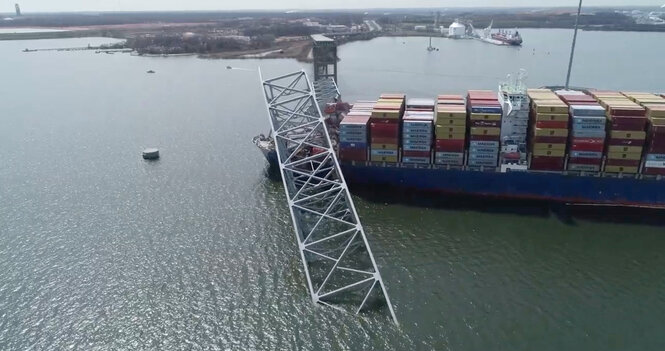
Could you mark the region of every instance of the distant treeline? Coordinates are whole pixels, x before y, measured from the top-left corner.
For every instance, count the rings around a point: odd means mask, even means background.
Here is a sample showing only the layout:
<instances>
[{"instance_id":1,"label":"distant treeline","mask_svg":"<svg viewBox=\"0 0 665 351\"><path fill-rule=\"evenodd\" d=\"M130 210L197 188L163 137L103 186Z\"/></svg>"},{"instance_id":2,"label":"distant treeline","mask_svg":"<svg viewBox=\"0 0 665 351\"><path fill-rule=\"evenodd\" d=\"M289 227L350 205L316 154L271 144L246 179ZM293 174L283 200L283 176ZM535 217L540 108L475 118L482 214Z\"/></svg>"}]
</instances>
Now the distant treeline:
<instances>
[{"instance_id":1,"label":"distant treeline","mask_svg":"<svg viewBox=\"0 0 665 351\"><path fill-rule=\"evenodd\" d=\"M465 12L453 16L441 16L439 25L447 26L457 19L467 22L471 22L476 29L487 27L493 20L493 28L573 28L577 17L568 13L558 14L536 13L483 13ZM593 14L581 16L579 24L582 29L593 30L636 31L665 31L665 26L658 26L643 24L636 24L632 17L613 11L600 11ZM433 25L434 15L383 15L376 21L382 24L399 26L404 24Z\"/></svg>"}]
</instances>

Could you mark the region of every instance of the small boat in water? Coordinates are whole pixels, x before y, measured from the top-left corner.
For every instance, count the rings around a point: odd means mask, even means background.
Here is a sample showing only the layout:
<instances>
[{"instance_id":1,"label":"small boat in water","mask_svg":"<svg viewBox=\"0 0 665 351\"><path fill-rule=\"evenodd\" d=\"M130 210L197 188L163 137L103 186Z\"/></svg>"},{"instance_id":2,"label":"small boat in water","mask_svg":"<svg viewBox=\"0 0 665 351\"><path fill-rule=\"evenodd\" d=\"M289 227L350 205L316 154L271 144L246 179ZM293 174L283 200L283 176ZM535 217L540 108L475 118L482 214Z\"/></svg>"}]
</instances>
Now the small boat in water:
<instances>
[{"instance_id":1,"label":"small boat in water","mask_svg":"<svg viewBox=\"0 0 665 351\"><path fill-rule=\"evenodd\" d=\"M153 70L148 70L147 73L152 74L157 73Z\"/></svg>"}]
</instances>

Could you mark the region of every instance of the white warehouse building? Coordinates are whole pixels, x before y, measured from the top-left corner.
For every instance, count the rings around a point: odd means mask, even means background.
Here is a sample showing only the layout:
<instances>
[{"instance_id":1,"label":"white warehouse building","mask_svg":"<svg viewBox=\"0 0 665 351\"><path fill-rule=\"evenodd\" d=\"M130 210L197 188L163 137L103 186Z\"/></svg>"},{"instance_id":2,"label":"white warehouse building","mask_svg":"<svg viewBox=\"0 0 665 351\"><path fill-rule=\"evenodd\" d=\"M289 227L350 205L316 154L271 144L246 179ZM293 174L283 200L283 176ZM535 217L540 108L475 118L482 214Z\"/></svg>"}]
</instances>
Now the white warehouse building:
<instances>
[{"instance_id":1,"label":"white warehouse building","mask_svg":"<svg viewBox=\"0 0 665 351\"><path fill-rule=\"evenodd\" d=\"M458 23L460 22L454 21L450 26L448 32L448 36L452 38L461 38L465 36L466 32L466 27L462 24Z\"/></svg>"}]
</instances>

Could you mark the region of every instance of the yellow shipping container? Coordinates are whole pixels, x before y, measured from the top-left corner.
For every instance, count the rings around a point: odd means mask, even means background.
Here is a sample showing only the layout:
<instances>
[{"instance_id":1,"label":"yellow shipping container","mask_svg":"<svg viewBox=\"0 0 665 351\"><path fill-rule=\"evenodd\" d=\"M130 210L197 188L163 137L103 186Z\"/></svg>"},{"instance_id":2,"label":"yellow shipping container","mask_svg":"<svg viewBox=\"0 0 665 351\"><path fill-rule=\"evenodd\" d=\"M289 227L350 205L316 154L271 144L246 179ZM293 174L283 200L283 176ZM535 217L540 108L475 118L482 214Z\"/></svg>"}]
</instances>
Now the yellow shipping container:
<instances>
[{"instance_id":1,"label":"yellow shipping container","mask_svg":"<svg viewBox=\"0 0 665 351\"><path fill-rule=\"evenodd\" d=\"M536 93L549 93L553 94L552 90L543 88L530 88L532 89L527 89L527 94Z\"/></svg>"},{"instance_id":2,"label":"yellow shipping container","mask_svg":"<svg viewBox=\"0 0 665 351\"><path fill-rule=\"evenodd\" d=\"M559 157L563 157L565 154L565 150L554 150L538 149L534 149L532 153L535 156L544 156Z\"/></svg>"},{"instance_id":3,"label":"yellow shipping container","mask_svg":"<svg viewBox=\"0 0 665 351\"><path fill-rule=\"evenodd\" d=\"M400 99L379 99L378 101L377 99L377 104L384 104L402 106L404 101Z\"/></svg>"},{"instance_id":4,"label":"yellow shipping container","mask_svg":"<svg viewBox=\"0 0 665 351\"><path fill-rule=\"evenodd\" d=\"M394 119L399 119L400 117L400 111L396 110L386 110L374 109L371 114L371 118Z\"/></svg>"},{"instance_id":5,"label":"yellow shipping container","mask_svg":"<svg viewBox=\"0 0 665 351\"><path fill-rule=\"evenodd\" d=\"M540 128L534 128L535 134L537 136L548 136L563 137L567 137L568 135L568 129L562 129Z\"/></svg>"},{"instance_id":6,"label":"yellow shipping container","mask_svg":"<svg viewBox=\"0 0 665 351\"><path fill-rule=\"evenodd\" d=\"M665 118L652 118L654 117L650 118L651 122L654 126L665 126Z\"/></svg>"},{"instance_id":7,"label":"yellow shipping container","mask_svg":"<svg viewBox=\"0 0 665 351\"><path fill-rule=\"evenodd\" d=\"M651 117L664 118L665 118L665 104L661 105L651 105L647 107L647 116Z\"/></svg>"},{"instance_id":8,"label":"yellow shipping container","mask_svg":"<svg viewBox=\"0 0 665 351\"><path fill-rule=\"evenodd\" d=\"M610 131L610 137L616 139L625 139L640 140L644 140L646 137L646 132L642 131L624 131L612 130L614 131Z\"/></svg>"},{"instance_id":9,"label":"yellow shipping container","mask_svg":"<svg viewBox=\"0 0 665 351\"><path fill-rule=\"evenodd\" d=\"M533 149L536 150L560 150L565 151L566 147L566 143L556 144L538 143L534 143L533 145Z\"/></svg>"},{"instance_id":10,"label":"yellow shipping container","mask_svg":"<svg viewBox=\"0 0 665 351\"><path fill-rule=\"evenodd\" d=\"M473 135L484 135L495 136L500 135L501 128L491 127L486 128L482 127L471 127L470 130L470 134Z\"/></svg>"},{"instance_id":11,"label":"yellow shipping container","mask_svg":"<svg viewBox=\"0 0 665 351\"><path fill-rule=\"evenodd\" d=\"M442 119L437 119L436 124L437 127L458 126L466 126L466 119L450 118L446 118Z\"/></svg>"},{"instance_id":12,"label":"yellow shipping container","mask_svg":"<svg viewBox=\"0 0 665 351\"><path fill-rule=\"evenodd\" d=\"M536 121L568 121L570 115L566 114L561 114L541 113L537 113L536 116Z\"/></svg>"},{"instance_id":13,"label":"yellow shipping container","mask_svg":"<svg viewBox=\"0 0 665 351\"><path fill-rule=\"evenodd\" d=\"M467 114L466 112L452 111L444 111L438 110L436 116L437 120L442 119L448 118L453 119L466 119Z\"/></svg>"},{"instance_id":14,"label":"yellow shipping container","mask_svg":"<svg viewBox=\"0 0 665 351\"><path fill-rule=\"evenodd\" d=\"M471 113L470 115L470 119L473 120L495 121L500 121L502 116L501 114L491 114L475 113Z\"/></svg>"},{"instance_id":15,"label":"yellow shipping container","mask_svg":"<svg viewBox=\"0 0 665 351\"><path fill-rule=\"evenodd\" d=\"M464 140L466 137L466 133L443 133L441 134L437 133L436 135L436 139L451 140Z\"/></svg>"},{"instance_id":16,"label":"yellow shipping container","mask_svg":"<svg viewBox=\"0 0 665 351\"><path fill-rule=\"evenodd\" d=\"M618 153L618 154L625 153L641 153L643 149L641 146L626 146L610 145L607 152L615 154Z\"/></svg>"},{"instance_id":17,"label":"yellow shipping container","mask_svg":"<svg viewBox=\"0 0 665 351\"><path fill-rule=\"evenodd\" d=\"M625 160L640 160L642 155L641 151L639 152L608 152L607 157L608 159Z\"/></svg>"},{"instance_id":18,"label":"yellow shipping container","mask_svg":"<svg viewBox=\"0 0 665 351\"><path fill-rule=\"evenodd\" d=\"M387 150L398 150L398 145L396 144L371 144L371 149L374 150L382 150L380 149Z\"/></svg>"},{"instance_id":19,"label":"yellow shipping container","mask_svg":"<svg viewBox=\"0 0 665 351\"><path fill-rule=\"evenodd\" d=\"M466 131L466 126L443 126L437 125L435 130L435 134L437 135L444 134L464 134Z\"/></svg>"},{"instance_id":20,"label":"yellow shipping container","mask_svg":"<svg viewBox=\"0 0 665 351\"><path fill-rule=\"evenodd\" d=\"M373 155L369 159L373 162L384 162L397 163L398 161L398 156L381 156Z\"/></svg>"},{"instance_id":21,"label":"yellow shipping container","mask_svg":"<svg viewBox=\"0 0 665 351\"><path fill-rule=\"evenodd\" d=\"M562 114L564 113L568 113L568 106L560 100L560 103L552 102L543 102L537 101L539 102L534 103L534 108L536 112L541 113L558 113Z\"/></svg>"},{"instance_id":22,"label":"yellow shipping container","mask_svg":"<svg viewBox=\"0 0 665 351\"><path fill-rule=\"evenodd\" d=\"M614 173L629 173L636 174L638 171L638 167L634 167L614 166L609 166L609 165L605 167L605 172Z\"/></svg>"}]
</instances>

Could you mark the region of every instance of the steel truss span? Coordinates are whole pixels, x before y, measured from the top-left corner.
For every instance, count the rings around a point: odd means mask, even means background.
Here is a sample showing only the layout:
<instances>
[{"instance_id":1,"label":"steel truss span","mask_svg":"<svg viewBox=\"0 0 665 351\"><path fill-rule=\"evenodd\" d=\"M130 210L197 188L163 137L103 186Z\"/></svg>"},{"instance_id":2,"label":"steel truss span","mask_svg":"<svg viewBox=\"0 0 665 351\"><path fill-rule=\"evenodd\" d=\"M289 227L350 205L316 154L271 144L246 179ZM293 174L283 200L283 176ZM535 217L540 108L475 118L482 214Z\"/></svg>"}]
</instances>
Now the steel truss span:
<instances>
[{"instance_id":1,"label":"steel truss span","mask_svg":"<svg viewBox=\"0 0 665 351\"><path fill-rule=\"evenodd\" d=\"M284 186L311 297L314 302L358 314L362 311L377 310L388 313L396 324L396 317L385 287L337 160L313 87L304 71L300 71L275 78L265 80L261 78Z\"/></svg>"}]
</instances>

